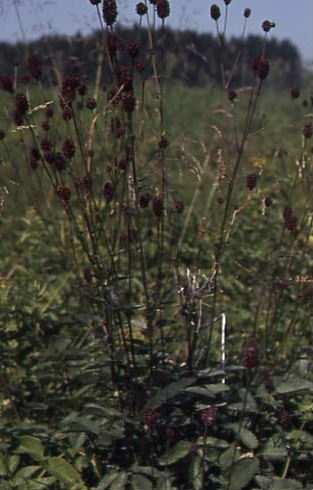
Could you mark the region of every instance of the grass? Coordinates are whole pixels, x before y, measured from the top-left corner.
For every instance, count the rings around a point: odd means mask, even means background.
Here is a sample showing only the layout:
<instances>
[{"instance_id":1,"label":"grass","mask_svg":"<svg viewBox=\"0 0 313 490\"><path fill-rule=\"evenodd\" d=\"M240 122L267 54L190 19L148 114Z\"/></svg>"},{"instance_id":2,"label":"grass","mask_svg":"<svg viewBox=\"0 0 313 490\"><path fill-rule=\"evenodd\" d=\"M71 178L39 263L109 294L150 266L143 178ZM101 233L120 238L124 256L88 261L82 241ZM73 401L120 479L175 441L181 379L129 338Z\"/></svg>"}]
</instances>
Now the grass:
<instances>
[{"instance_id":1,"label":"grass","mask_svg":"<svg viewBox=\"0 0 313 490\"><path fill-rule=\"evenodd\" d=\"M17 93L2 92L2 184L7 191L2 212L1 268L2 328L0 482L8 488L66 490L145 489L173 490L310 488L313 478L310 468L304 469L311 456L312 428L311 334L312 238L312 154L310 145L311 109L287 93L266 92L266 60L256 64L253 86L239 88L235 97L222 87L191 88L163 83L153 45L155 32L150 25L150 63L156 77L143 82L130 58L128 67L122 67L104 32L104 58L99 57L99 74L104 65L112 70L111 84L103 92L97 82L85 90L82 79L55 73L61 80L58 86L48 90L40 84L40 60L32 57L29 69L34 81L26 88L19 82ZM47 114L47 103L51 101L54 114Z\"/></svg>"}]
</instances>

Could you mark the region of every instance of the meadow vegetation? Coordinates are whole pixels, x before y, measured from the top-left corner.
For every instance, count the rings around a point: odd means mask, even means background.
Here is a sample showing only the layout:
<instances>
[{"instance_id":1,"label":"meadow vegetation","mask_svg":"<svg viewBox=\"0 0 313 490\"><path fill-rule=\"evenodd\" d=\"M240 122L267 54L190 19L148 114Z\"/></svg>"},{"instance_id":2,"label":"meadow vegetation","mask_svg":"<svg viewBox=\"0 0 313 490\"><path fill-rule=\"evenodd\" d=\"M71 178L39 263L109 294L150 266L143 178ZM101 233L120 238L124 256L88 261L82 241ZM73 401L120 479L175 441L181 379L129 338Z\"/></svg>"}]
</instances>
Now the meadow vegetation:
<instances>
[{"instance_id":1,"label":"meadow vegetation","mask_svg":"<svg viewBox=\"0 0 313 490\"><path fill-rule=\"evenodd\" d=\"M277 90L271 83L271 38L275 24L262 18L260 52L248 62L250 83L238 84L241 59L240 44L232 59L225 47L226 18L236 6L229 0L208 6L208 20L216 24L220 78L194 88L165 76L167 46L162 35L170 9L169 0L148 0L134 6L140 28L132 41L115 31L119 5L115 0L90 0L90 7L97 11L102 35L99 39L95 77L88 80L79 66L60 67L52 53L46 65L39 54L25 45L25 70L15 63L10 72L0 74L0 158L1 162L0 323L0 489L50 490L291 490L312 488L313 424L312 336L313 238L312 94L309 82ZM148 49L141 53L142 25L147 28ZM253 13L247 8L243 13L243 26Z\"/></svg>"}]
</instances>

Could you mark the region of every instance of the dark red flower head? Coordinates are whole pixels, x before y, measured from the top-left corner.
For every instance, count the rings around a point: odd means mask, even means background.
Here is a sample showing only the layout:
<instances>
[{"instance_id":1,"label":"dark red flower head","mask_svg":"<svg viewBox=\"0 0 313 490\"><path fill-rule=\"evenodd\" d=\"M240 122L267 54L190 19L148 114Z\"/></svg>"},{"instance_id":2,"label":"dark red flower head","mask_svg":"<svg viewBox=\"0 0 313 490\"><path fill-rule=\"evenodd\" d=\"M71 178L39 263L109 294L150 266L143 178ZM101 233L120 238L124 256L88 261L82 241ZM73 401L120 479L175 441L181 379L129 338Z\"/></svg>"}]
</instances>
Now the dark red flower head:
<instances>
[{"instance_id":1,"label":"dark red flower head","mask_svg":"<svg viewBox=\"0 0 313 490\"><path fill-rule=\"evenodd\" d=\"M5 91L12 94L14 90L13 86L13 82L12 78L6 75L1 75L0 78L0 88Z\"/></svg>"},{"instance_id":2,"label":"dark red flower head","mask_svg":"<svg viewBox=\"0 0 313 490\"><path fill-rule=\"evenodd\" d=\"M146 14L148 10L146 4L142 2L139 2L136 6L136 11L138 15L142 16Z\"/></svg>"},{"instance_id":3,"label":"dark red flower head","mask_svg":"<svg viewBox=\"0 0 313 490\"><path fill-rule=\"evenodd\" d=\"M215 4L213 4L212 6L211 4L210 12L211 18L216 21L220 18L221 14L221 12L219 6Z\"/></svg>"},{"instance_id":4,"label":"dark red flower head","mask_svg":"<svg viewBox=\"0 0 313 490\"><path fill-rule=\"evenodd\" d=\"M42 74L41 60L40 59L37 54L31 54L28 58L28 69L30 74L35 80L39 80L41 78Z\"/></svg>"},{"instance_id":5,"label":"dark red flower head","mask_svg":"<svg viewBox=\"0 0 313 490\"><path fill-rule=\"evenodd\" d=\"M116 21L118 13L116 0L104 0L103 7L103 18L107 26L112 26Z\"/></svg>"},{"instance_id":6,"label":"dark red flower head","mask_svg":"<svg viewBox=\"0 0 313 490\"><path fill-rule=\"evenodd\" d=\"M157 0L156 6L158 18L164 19L170 15L170 5L168 0Z\"/></svg>"}]
</instances>

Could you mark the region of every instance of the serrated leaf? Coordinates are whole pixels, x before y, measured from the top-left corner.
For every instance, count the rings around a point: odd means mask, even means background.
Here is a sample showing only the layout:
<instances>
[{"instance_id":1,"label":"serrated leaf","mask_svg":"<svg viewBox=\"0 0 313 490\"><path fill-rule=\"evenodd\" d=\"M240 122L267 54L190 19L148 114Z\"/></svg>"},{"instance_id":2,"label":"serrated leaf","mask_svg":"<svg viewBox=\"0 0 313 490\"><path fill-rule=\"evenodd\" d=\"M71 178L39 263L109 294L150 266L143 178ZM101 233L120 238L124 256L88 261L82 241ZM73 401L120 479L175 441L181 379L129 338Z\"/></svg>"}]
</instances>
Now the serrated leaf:
<instances>
[{"instance_id":1,"label":"serrated leaf","mask_svg":"<svg viewBox=\"0 0 313 490\"><path fill-rule=\"evenodd\" d=\"M239 458L240 454L236 446L236 443L233 443L220 455L219 462L220 465L222 470L225 471L231 467L235 461Z\"/></svg>"},{"instance_id":2,"label":"serrated leaf","mask_svg":"<svg viewBox=\"0 0 313 490\"><path fill-rule=\"evenodd\" d=\"M13 474L17 468L19 464L20 460L20 456L16 455L11 455L8 459L8 465L10 472L11 473Z\"/></svg>"},{"instance_id":3,"label":"serrated leaf","mask_svg":"<svg viewBox=\"0 0 313 490\"><path fill-rule=\"evenodd\" d=\"M47 461L46 467L47 471L51 474L58 480L65 484L81 483L83 487L83 484L79 474L75 468L67 461L60 457L50 457Z\"/></svg>"},{"instance_id":4,"label":"serrated leaf","mask_svg":"<svg viewBox=\"0 0 313 490\"><path fill-rule=\"evenodd\" d=\"M293 376L289 376L287 379L278 384L276 388L276 392L279 394L291 394L296 393L300 391L313 391L313 383L307 380Z\"/></svg>"},{"instance_id":5,"label":"serrated leaf","mask_svg":"<svg viewBox=\"0 0 313 490\"><path fill-rule=\"evenodd\" d=\"M164 465L170 465L175 463L186 456L189 453L192 446L192 443L188 441L180 441L164 455L160 458L159 463L159 464Z\"/></svg>"},{"instance_id":6,"label":"serrated leaf","mask_svg":"<svg viewBox=\"0 0 313 490\"><path fill-rule=\"evenodd\" d=\"M224 449L228 448L230 444L226 441L225 440L212 437L208 436L204 437L205 436L200 436L197 441L198 446L199 445L204 445L207 447L222 449Z\"/></svg>"},{"instance_id":7,"label":"serrated leaf","mask_svg":"<svg viewBox=\"0 0 313 490\"><path fill-rule=\"evenodd\" d=\"M145 409L157 408L175 396L184 391L186 387L192 385L196 381L196 377L192 376L192 377L183 378L178 381L170 383L170 384L158 392L146 405Z\"/></svg>"},{"instance_id":8,"label":"serrated leaf","mask_svg":"<svg viewBox=\"0 0 313 490\"><path fill-rule=\"evenodd\" d=\"M118 474L111 484L109 488L111 490L123 490L127 481L128 477L126 472L120 470Z\"/></svg>"},{"instance_id":9,"label":"serrated leaf","mask_svg":"<svg viewBox=\"0 0 313 490\"><path fill-rule=\"evenodd\" d=\"M304 488L300 482L293 479L285 479L274 477L271 482L270 487L269 485L268 490L299 490Z\"/></svg>"},{"instance_id":10,"label":"serrated leaf","mask_svg":"<svg viewBox=\"0 0 313 490\"><path fill-rule=\"evenodd\" d=\"M153 485L150 479L145 476L141 474L133 474L132 477L131 481L133 490L153 490Z\"/></svg>"},{"instance_id":11,"label":"serrated leaf","mask_svg":"<svg viewBox=\"0 0 313 490\"><path fill-rule=\"evenodd\" d=\"M235 423L231 424L227 424L226 427L227 428L231 429L239 440L241 441L243 445L249 449L255 449L257 448L259 444L257 439L255 435L248 429L244 427L243 427L238 423Z\"/></svg>"},{"instance_id":12,"label":"serrated leaf","mask_svg":"<svg viewBox=\"0 0 313 490\"><path fill-rule=\"evenodd\" d=\"M244 488L249 483L259 470L259 462L258 458L245 457L237 461L233 466L231 470L230 479L229 490L240 490Z\"/></svg>"},{"instance_id":13,"label":"serrated leaf","mask_svg":"<svg viewBox=\"0 0 313 490\"><path fill-rule=\"evenodd\" d=\"M287 451L285 448L281 447L267 447L263 450L262 455L262 457L267 460L275 462L276 461L284 461L288 455Z\"/></svg>"},{"instance_id":14,"label":"serrated leaf","mask_svg":"<svg viewBox=\"0 0 313 490\"><path fill-rule=\"evenodd\" d=\"M19 438L19 445L15 452L18 454L27 454L32 457L35 461L42 461L44 458L44 448L40 440L34 437L30 436L23 436Z\"/></svg>"},{"instance_id":15,"label":"serrated leaf","mask_svg":"<svg viewBox=\"0 0 313 490\"><path fill-rule=\"evenodd\" d=\"M98 485L95 490L106 490L110 485L116 478L118 476L118 472L114 471L109 473L103 477Z\"/></svg>"},{"instance_id":16,"label":"serrated leaf","mask_svg":"<svg viewBox=\"0 0 313 490\"><path fill-rule=\"evenodd\" d=\"M158 476L162 476L163 472L151 466L142 466L135 464L131 467L132 472L135 473L139 473L153 478L157 478Z\"/></svg>"},{"instance_id":17,"label":"serrated leaf","mask_svg":"<svg viewBox=\"0 0 313 490\"><path fill-rule=\"evenodd\" d=\"M230 390L230 388L228 385L221 383L216 383L218 384L213 384L202 386L191 386L186 388L185 390L186 392L196 394L202 396L211 398L214 397L219 394Z\"/></svg>"}]
</instances>

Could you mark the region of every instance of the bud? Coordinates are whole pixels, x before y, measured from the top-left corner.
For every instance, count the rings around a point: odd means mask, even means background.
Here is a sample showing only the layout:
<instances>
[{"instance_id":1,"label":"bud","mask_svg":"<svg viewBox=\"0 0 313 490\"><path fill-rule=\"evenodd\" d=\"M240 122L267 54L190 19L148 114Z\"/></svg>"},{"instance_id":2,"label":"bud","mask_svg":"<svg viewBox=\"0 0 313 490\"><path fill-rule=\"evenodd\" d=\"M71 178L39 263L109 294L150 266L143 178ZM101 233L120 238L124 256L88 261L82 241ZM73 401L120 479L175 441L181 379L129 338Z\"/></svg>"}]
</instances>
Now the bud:
<instances>
[{"instance_id":1,"label":"bud","mask_svg":"<svg viewBox=\"0 0 313 490\"><path fill-rule=\"evenodd\" d=\"M252 341L245 346L244 351L244 366L249 369L256 367L257 367L260 361L260 355L258 347L256 343Z\"/></svg>"},{"instance_id":2,"label":"bud","mask_svg":"<svg viewBox=\"0 0 313 490\"><path fill-rule=\"evenodd\" d=\"M146 14L148 10L146 5L144 4L146 3L140 2L136 5L136 11L138 15L142 16Z\"/></svg>"},{"instance_id":3,"label":"bud","mask_svg":"<svg viewBox=\"0 0 313 490\"><path fill-rule=\"evenodd\" d=\"M212 19L216 21L220 18L221 14L220 8L215 4L213 4L210 9L210 14Z\"/></svg>"},{"instance_id":4,"label":"bud","mask_svg":"<svg viewBox=\"0 0 313 490\"><path fill-rule=\"evenodd\" d=\"M268 20L266 20L262 23L262 27L263 31L267 33L268 32L273 28L275 27L275 23Z\"/></svg>"},{"instance_id":5,"label":"bud","mask_svg":"<svg viewBox=\"0 0 313 490\"><path fill-rule=\"evenodd\" d=\"M250 8L246 8L245 7L244 12L243 14L245 18L249 18L251 15L251 10Z\"/></svg>"},{"instance_id":6,"label":"bud","mask_svg":"<svg viewBox=\"0 0 313 490\"><path fill-rule=\"evenodd\" d=\"M112 26L116 21L118 13L117 11L117 7L116 0L105 0L103 4L103 18L107 26Z\"/></svg>"},{"instance_id":7,"label":"bud","mask_svg":"<svg viewBox=\"0 0 313 490\"><path fill-rule=\"evenodd\" d=\"M201 412L201 419L202 421L206 427L210 427L214 425L217 419L218 413L218 407L215 405L213 405L205 409Z\"/></svg>"},{"instance_id":8,"label":"bud","mask_svg":"<svg viewBox=\"0 0 313 490\"><path fill-rule=\"evenodd\" d=\"M158 17L162 19L163 20L170 15L170 8L169 1L167 0L157 0L156 6L157 12Z\"/></svg>"},{"instance_id":9,"label":"bud","mask_svg":"<svg viewBox=\"0 0 313 490\"><path fill-rule=\"evenodd\" d=\"M309 122L305 124L302 130L302 133L305 139L307 139L311 138L313 133L312 122Z\"/></svg>"}]
</instances>

